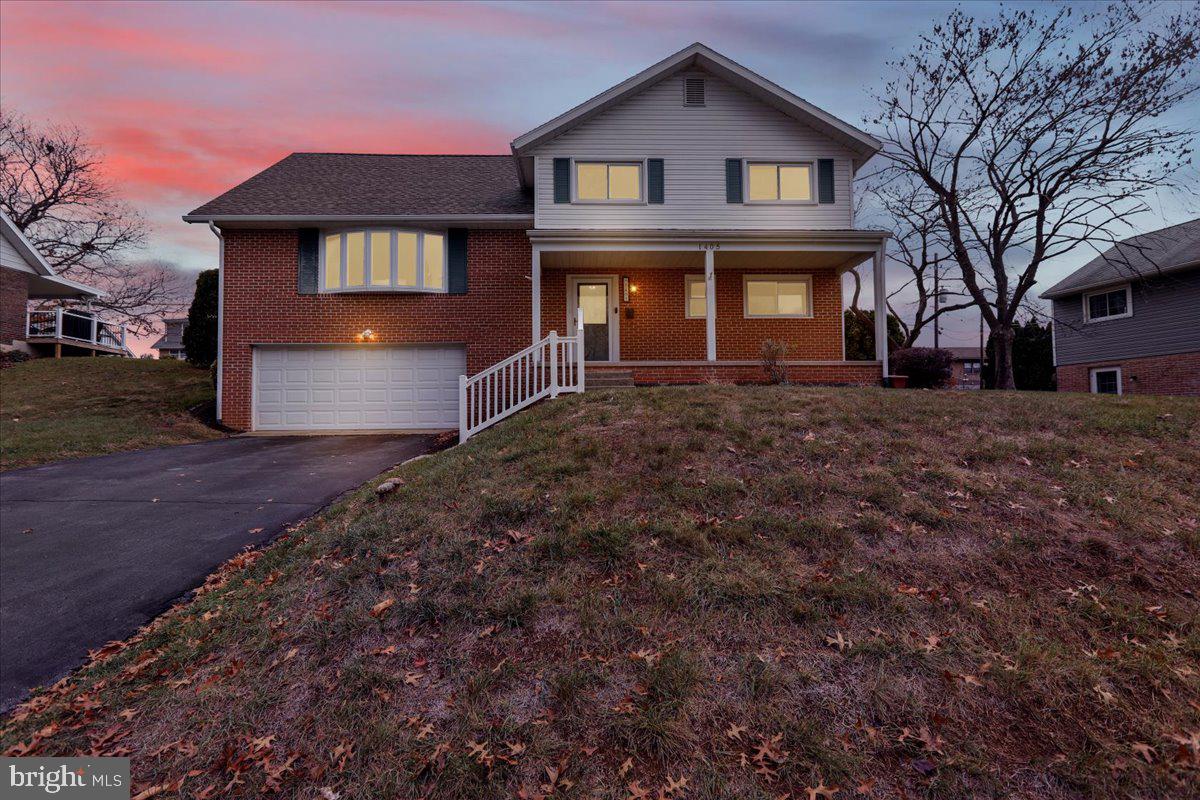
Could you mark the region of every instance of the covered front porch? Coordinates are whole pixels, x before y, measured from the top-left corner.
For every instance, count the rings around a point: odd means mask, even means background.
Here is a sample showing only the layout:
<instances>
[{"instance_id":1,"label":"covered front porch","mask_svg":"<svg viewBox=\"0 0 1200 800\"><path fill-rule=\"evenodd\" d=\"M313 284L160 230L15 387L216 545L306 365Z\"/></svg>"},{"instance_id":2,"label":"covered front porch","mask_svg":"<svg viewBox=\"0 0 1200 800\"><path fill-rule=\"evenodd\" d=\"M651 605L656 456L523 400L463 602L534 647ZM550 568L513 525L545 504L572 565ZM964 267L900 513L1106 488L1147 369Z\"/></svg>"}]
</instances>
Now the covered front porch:
<instances>
[{"instance_id":1,"label":"covered front porch","mask_svg":"<svg viewBox=\"0 0 1200 800\"><path fill-rule=\"evenodd\" d=\"M844 272L865 262L881 264L887 233L872 231L777 232L657 231L629 232L538 230L529 233L532 244L533 341L551 330L568 331L579 310L584 319L585 360L588 376L621 375L633 383L760 382L767 378L761 361L764 340L785 344L783 363L790 381L820 384L878 384L886 375L886 339L878 335L875 361L845 361L841 283ZM875 297L887 297L881 269L875 269ZM886 320L886 313L876 313L877 321Z\"/></svg>"}]
</instances>

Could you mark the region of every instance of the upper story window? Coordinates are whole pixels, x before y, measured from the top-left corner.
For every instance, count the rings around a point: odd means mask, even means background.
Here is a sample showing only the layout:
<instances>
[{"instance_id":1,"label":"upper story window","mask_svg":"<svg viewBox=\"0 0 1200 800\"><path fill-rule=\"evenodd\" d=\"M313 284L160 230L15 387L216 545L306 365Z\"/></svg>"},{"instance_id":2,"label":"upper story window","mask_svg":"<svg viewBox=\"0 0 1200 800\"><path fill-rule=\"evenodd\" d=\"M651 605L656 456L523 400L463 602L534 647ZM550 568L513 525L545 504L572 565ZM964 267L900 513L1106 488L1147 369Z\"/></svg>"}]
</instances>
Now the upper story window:
<instances>
[{"instance_id":1,"label":"upper story window","mask_svg":"<svg viewBox=\"0 0 1200 800\"><path fill-rule=\"evenodd\" d=\"M809 275L744 275L744 316L748 318L762 317L801 318L812 317L812 281Z\"/></svg>"},{"instance_id":2,"label":"upper story window","mask_svg":"<svg viewBox=\"0 0 1200 800\"><path fill-rule=\"evenodd\" d=\"M749 162L747 167L748 201L753 202L785 202L810 203L814 201L814 171L811 163L765 163Z\"/></svg>"},{"instance_id":3,"label":"upper story window","mask_svg":"<svg viewBox=\"0 0 1200 800\"><path fill-rule=\"evenodd\" d=\"M321 292L353 291L408 291L445 292L447 284L447 262L444 234L381 228L368 228L327 233L323 236L321 248Z\"/></svg>"},{"instance_id":4,"label":"upper story window","mask_svg":"<svg viewBox=\"0 0 1200 800\"><path fill-rule=\"evenodd\" d=\"M1132 316L1131 287L1126 285L1116 289L1084 294L1084 308L1085 320L1089 322L1127 317Z\"/></svg>"},{"instance_id":5,"label":"upper story window","mask_svg":"<svg viewBox=\"0 0 1200 800\"><path fill-rule=\"evenodd\" d=\"M575 161L575 200L586 202L641 202L643 198L643 165L639 162L605 162Z\"/></svg>"}]
</instances>

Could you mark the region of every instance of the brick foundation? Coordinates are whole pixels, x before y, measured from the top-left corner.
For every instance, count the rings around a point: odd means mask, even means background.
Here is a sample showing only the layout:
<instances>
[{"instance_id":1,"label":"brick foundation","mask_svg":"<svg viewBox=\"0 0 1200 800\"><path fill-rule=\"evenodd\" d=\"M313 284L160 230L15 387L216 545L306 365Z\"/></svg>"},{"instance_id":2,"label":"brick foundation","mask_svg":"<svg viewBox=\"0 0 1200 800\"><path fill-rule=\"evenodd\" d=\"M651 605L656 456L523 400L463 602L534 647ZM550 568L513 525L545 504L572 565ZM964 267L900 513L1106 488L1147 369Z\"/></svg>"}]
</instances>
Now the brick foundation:
<instances>
[{"instance_id":1,"label":"brick foundation","mask_svg":"<svg viewBox=\"0 0 1200 800\"><path fill-rule=\"evenodd\" d=\"M0 345L7 347L25 340L26 313L28 304L28 274L14 269L0 268Z\"/></svg>"},{"instance_id":2,"label":"brick foundation","mask_svg":"<svg viewBox=\"0 0 1200 800\"><path fill-rule=\"evenodd\" d=\"M1090 371L1095 368L1121 367L1122 393L1130 395L1173 395L1200 396L1200 352L1181 354L1057 366L1057 391L1074 392L1090 392Z\"/></svg>"},{"instance_id":3,"label":"brick foundation","mask_svg":"<svg viewBox=\"0 0 1200 800\"><path fill-rule=\"evenodd\" d=\"M764 367L758 363L651 364L624 363L610 366L588 366L588 374L610 371L631 373L636 385L690 384L746 384L767 383ZM804 385L854 385L863 386L880 385L882 380L882 368L877 362L835 362L820 364L791 364L786 366L789 382Z\"/></svg>"}]
</instances>

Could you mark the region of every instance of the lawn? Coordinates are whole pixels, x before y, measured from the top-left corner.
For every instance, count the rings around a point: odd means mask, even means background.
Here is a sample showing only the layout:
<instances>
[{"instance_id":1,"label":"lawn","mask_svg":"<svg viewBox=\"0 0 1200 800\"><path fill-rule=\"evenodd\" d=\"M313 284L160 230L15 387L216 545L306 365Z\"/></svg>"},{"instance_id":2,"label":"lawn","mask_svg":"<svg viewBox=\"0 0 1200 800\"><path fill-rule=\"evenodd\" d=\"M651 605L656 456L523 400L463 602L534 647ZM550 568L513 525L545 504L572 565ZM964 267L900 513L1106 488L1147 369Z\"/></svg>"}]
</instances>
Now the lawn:
<instances>
[{"instance_id":1,"label":"lawn","mask_svg":"<svg viewBox=\"0 0 1200 800\"><path fill-rule=\"evenodd\" d=\"M209 372L177 361L100 358L35 359L0 371L0 470L72 458L210 439L221 435L188 412L189 408L214 398Z\"/></svg>"},{"instance_id":2,"label":"lawn","mask_svg":"<svg viewBox=\"0 0 1200 800\"><path fill-rule=\"evenodd\" d=\"M105 754L132 756L135 796L354 798L561 798L1194 797L1200 772L1200 403L1173 399L832 389L699 387L592 392L543 404L449 451L398 468L399 488L381 496L368 486L260 552L243 554L211 578L192 602L178 606L134 638L96 652L92 663L16 710L0 728L0 746L10 754Z\"/></svg>"}]
</instances>

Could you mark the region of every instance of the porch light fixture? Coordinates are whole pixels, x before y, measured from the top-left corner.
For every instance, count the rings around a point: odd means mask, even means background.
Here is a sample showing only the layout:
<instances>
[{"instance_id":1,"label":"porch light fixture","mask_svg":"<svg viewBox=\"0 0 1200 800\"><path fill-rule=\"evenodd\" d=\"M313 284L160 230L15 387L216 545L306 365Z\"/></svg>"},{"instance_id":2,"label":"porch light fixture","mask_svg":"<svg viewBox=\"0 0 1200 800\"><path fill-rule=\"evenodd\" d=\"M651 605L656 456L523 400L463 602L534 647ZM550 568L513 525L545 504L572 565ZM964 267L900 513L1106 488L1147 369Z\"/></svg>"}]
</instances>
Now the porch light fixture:
<instances>
[{"instance_id":1,"label":"porch light fixture","mask_svg":"<svg viewBox=\"0 0 1200 800\"><path fill-rule=\"evenodd\" d=\"M376 337L375 332L370 329L365 329L357 334L355 338L360 342L366 342L375 341Z\"/></svg>"}]
</instances>

